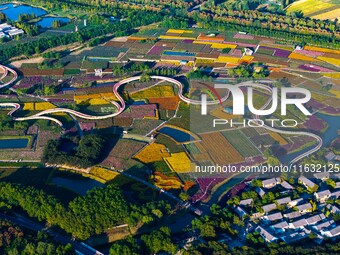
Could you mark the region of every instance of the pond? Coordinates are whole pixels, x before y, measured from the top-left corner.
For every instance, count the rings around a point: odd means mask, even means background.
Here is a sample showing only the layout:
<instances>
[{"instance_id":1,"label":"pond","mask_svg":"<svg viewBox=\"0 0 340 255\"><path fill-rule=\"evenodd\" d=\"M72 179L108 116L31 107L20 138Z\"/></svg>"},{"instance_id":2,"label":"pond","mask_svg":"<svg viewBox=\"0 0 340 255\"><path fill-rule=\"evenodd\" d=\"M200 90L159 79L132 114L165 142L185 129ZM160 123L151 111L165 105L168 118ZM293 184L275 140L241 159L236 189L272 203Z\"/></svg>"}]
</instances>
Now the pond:
<instances>
[{"instance_id":1,"label":"pond","mask_svg":"<svg viewBox=\"0 0 340 255\"><path fill-rule=\"evenodd\" d=\"M54 177L51 179L51 183L68 189L73 191L81 195L85 195L87 191L97 187L105 187L105 184L103 184L97 181L91 179L83 178L76 178L58 177Z\"/></svg>"},{"instance_id":2,"label":"pond","mask_svg":"<svg viewBox=\"0 0 340 255\"><path fill-rule=\"evenodd\" d=\"M181 143L183 142L187 142L192 140L196 140L188 133L174 128L168 127L164 127L157 131L160 133L168 136L172 138L176 141Z\"/></svg>"},{"instance_id":3,"label":"pond","mask_svg":"<svg viewBox=\"0 0 340 255\"><path fill-rule=\"evenodd\" d=\"M29 140L26 138L21 138L17 139L0 139L0 149L11 149L26 148L28 144Z\"/></svg>"},{"instance_id":4,"label":"pond","mask_svg":"<svg viewBox=\"0 0 340 255\"><path fill-rule=\"evenodd\" d=\"M37 26L38 25L44 28L49 28L53 27L53 22L56 21L60 21L61 25L70 22L70 19L63 17L45 17L40 20L42 21L37 22Z\"/></svg>"},{"instance_id":5,"label":"pond","mask_svg":"<svg viewBox=\"0 0 340 255\"><path fill-rule=\"evenodd\" d=\"M30 6L26 5L18 5L10 3L11 4L6 4L0 5L0 10L11 20L18 20L20 14L30 14L34 13L37 17L40 16L46 15L47 13L46 11L40 8Z\"/></svg>"}]
</instances>

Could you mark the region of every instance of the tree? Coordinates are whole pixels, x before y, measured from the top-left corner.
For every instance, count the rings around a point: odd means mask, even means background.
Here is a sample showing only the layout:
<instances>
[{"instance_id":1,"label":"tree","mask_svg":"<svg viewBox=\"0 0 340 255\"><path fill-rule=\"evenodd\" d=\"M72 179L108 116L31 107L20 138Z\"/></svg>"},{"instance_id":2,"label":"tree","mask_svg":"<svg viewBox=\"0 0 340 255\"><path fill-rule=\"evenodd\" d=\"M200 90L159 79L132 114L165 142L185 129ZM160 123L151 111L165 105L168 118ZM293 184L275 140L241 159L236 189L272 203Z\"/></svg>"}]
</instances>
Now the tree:
<instances>
[{"instance_id":1,"label":"tree","mask_svg":"<svg viewBox=\"0 0 340 255\"><path fill-rule=\"evenodd\" d=\"M182 191L179 195L180 199L184 201L188 201L189 197L190 197L187 193L183 192Z\"/></svg>"}]
</instances>

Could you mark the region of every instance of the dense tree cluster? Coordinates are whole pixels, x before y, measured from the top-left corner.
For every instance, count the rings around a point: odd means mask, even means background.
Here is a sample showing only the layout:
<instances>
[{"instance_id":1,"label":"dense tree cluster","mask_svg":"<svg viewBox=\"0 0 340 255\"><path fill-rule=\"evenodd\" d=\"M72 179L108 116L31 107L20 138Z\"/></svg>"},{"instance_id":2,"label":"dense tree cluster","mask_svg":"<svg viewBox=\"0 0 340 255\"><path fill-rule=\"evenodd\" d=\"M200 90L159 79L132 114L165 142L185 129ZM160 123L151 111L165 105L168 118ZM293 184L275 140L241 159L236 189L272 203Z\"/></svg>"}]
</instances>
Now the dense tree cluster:
<instances>
[{"instance_id":1,"label":"dense tree cluster","mask_svg":"<svg viewBox=\"0 0 340 255\"><path fill-rule=\"evenodd\" d=\"M176 254L177 246L173 242L171 236L170 229L166 227L162 227L158 230L154 230L149 234L145 234L141 236L141 243L137 244L136 240L134 238L130 237L118 242L114 243L110 250L110 255L127 255L150 254L157 254L161 252L165 252L171 254Z\"/></svg>"},{"instance_id":2,"label":"dense tree cluster","mask_svg":"<svg viewBox=\"0 0 340 255\"><path fill-rule=\"evenodd\" d=\"M39 232L38 234L32 233L28 230L24 230L10 222L5 220L0 220L0 254L17 255L21 254L30 255L71 255L75 254L75 253L71 245L56 245L52 239L45 233Z\"/></svg>"},{"instance_id":3,"label":"dense tree cluster","mask_svg":"<svg viewBox=\"0 0 340 255\"><path fill-rule=\"evenodd\" d=\"M42 162L45 163L59 165L67 165L79 167L86 168L98 163L105 148L106 142L105 138L97 135L90 134L82 137L78 144L74 144L74 148L67 151L63 150L63 142L67 142L71 143L71 141L63 141L63 139L57 140L50 140L47 144L44 151ZM70 145L68 143L68 148Z\"/></svg>"},{"instance_id":4,"label":"dense tree cluster","mask_svg":"<svg viewBox=\"0 0 340 255\"><path fill-rule=\"evenodd\" d=\"M170 213L171 206L163 201L155 201L137 206L126 201L120 189L113 185L109 185L104 188L90 190L85 196L78 197L69 203L68 208L61 204L55 197L48 195L41 190L36 189L32 187L26 187L14 184L0 182L0 203L2 207L15 210L20 209L26 212L30 217L34 217L41 221L46 221L50 224L57 225L72 235L81 239L86 239L93 235L102 233L109 228L117 225L126 223L130 226L135 226L138 224L156 224L161 217Z\"/></svg>"}]
</instances>

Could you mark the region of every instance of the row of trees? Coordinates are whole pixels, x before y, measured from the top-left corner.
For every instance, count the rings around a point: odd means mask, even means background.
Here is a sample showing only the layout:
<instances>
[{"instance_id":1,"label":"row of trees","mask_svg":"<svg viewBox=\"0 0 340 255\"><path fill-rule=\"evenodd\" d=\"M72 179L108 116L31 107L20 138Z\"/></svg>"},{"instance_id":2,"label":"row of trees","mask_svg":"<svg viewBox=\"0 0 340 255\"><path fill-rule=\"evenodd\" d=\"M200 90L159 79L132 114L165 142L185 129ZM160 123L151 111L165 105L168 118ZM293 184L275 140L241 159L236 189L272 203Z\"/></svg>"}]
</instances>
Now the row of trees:
<instances>
[{"instance_id":1,"label":"row of trees","mask_svg":"<svg viewBox=\"0 0 340 255\"><path fill-rule=\"evenodd\" d=\"M126 201L120 189L114 185L109 185L104 188L90 190L85 196L78 197L71 201L67 207L58 201L55 197L48 195L41 190L36 189L32 187L26 187L19 185L2 182L0 182L0 199L3 207L14 210L20 209L24 211L31 217L37 218L40 221L45 221L50 224L59 226L67 232L80 239L86 239L93 235L100 234L109 228L118 225L127 223L130 226L135 226L139 224L155 224L164 216L169 214L171 209L170 205L163 201L155 201L139 205L132 204Z\"/></svg>"},{"instance_id":2,"label":"row of trees","mask_svg":"<svg viewBox=\"0 0 340 255\"><path fill-rule=\"evenodd\" d=\"M142 11L134 12L134 17L125 20L118 23L109 23L105 25L100 29L92 27L87 27L77 32L71 34L54 36L46 38L41 38L37 40L24 43L20 43L13 45L10 47L2 48L0 51L0 62L5 62L9 59L13 57L23 55L30 56L36 53L39 53L46 50L57 46L70 44L76 42L83 42L96 37L108 34L114 33L118 36L126 34L134 28L139 26L144 25L150 24L162 20L163 16L161 13L157 13Z\"/></svg>"}]
</instances>

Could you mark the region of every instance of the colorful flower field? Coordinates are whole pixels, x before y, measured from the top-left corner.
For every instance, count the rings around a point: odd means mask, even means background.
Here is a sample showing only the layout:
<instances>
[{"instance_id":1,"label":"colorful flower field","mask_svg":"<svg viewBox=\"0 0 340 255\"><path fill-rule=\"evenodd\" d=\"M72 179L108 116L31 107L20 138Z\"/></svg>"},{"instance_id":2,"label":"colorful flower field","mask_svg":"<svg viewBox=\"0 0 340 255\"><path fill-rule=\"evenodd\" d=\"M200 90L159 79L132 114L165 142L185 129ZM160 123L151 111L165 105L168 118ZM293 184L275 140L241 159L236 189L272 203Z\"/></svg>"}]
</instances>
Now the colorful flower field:
<instances>
[{"instance_id":1,"label":"colorful flower field","mask_svg":"<svg viewBox=\"0 0 340 255\"><path fill-rule=\"evenodd\" d=\"M312 46L308 46L308 45L303 48L306 50L315 51L319 52L328 53L332 53L340 55L340 50L329 49L325 48L318 47Z\"/></svg>"},{"instance_id":2,"label":"colorful flower field","mask_svg":"<svg viewBox=\"0 0 340 255\"><path fill-rule=\"evenodd\" d=\"M153 143L147 146L134 157L136 159L142 162L143 163L149 163L157 161L162 161L164 157L170 157L170 155L168 151L167 150L166 146L162 144Z\"/></svg>"},{"instance_id":3,"label":"colorful flower field","mask_svg":"<svg viewBox=\"0 0 340 255\"><path fill-rule=\"evenodd\" d=\"M159 172L155 172L153 176L153 181L152 179L153 184L160 188L165 190L176 189L180 189L184 186L183 185L180 180L176 177L169 177Z\"/></svg>"},{"instance_id":4,"label":"colorful flower field","mask_svg":"<svg viewBox=\"0 0 340 255\"><path fill-rule=\"evenodd\" d=\"M46 110L48 109L52 109L56 107L52 103L46 102L31 102L29 103L25 103L23 109L23 110L40 111Z\"/></svg>"},{"instance_id":5,"label":"colorful flower field","mask_svg":"<svg viewBox=\"0 0 340 255\"><path fill-rule=\"evenodd\" d=\"M314 115L312 115L302 124L307 128L305 129L312 130L318 132L320 132L325 128L327 127L327 124L319 118Z\"/></svg>"},{"instance_id":6,"label":"colorful flower field","mask_svg":"<svg viewBox=\"0 0 340 255\"><path fill-rule=\"evenodd\" d=\"M150 88L144 89L144 90L132 93L130 93L130 97L133 99L144 99L148 98L167 97L171 97L175 96L173 88L171 85L162 85L158 86L154 86Z\"/></svg>"},{"instance_id":7,"label":"colorful flower field","mask_svg":"<svg viewBox=\"0 0 340 255\"><path fill-rule=\"evenodd\" d=\"M269 132L268 134L281 145L286 145L288 143L279 133L273 132Z\"/></svg>"},{"instance_id":8,"label":"colorful flower field","mask_svg":"<svg viewBox=\"0 0 340 255\"><path fill-rule=\"evenodd\" d=\"M295 50L296 53L308 56L313 58L317 58L316 57L324 55L324 53L322 52L307 50Z\"/></svg>"},{"instance_id":9,"label":"colorful flower field","mask_svg":"<svg viewBox=\"0 0 340 255\"><path fill-rule=\"evenodd\" d=\"M294 59L306 61L311 62L317 61L317 59L310 57L294 52L292 52L289 56L290 59Z\"/></svg>"},{"instance_id":10,"label":"colorful flower field","mask_svg":"<svg viewBox=\"0 0 340 255\"><path fill-rule=\"evenodd\" d=\"M162 110L176 110L179 102L179 97L177 96L173 96L175 97L166 97L150 98L148 99L150 104L157 104L159 109Z\"/></svg>"},{"instance_id":11,"label":"colorful flower field","mask_svg":"<svg viewBox=\"0 0 340 255\"><path fill-rule=\"evenodd\" d=\"M298 66L298 68L308 71L315 72L335 72L335 71L330 69L315 65L307 64L302 65Z\"/></svg>"},{"instance_id":12,"label":"colorful flower field","mask_svg":"<svg viewBox=\"0 0 340 255\"><path fill-rule=\"evenodd\" d=\"M221 133L217 132L213 133L205 134L200 135L202 140L202 144L207 152L208 152L210 156L216 164L222 165L236 163L245 161L244 160L244 159L240 153L231 145Z\"/></svg>"},{"instance_id":13,"label":"colorful flower field","mask_svg":"<svg viewBox=\"0 0 340 255\"><path fill-rule=\"evenodd\" d=\"M324 61L333 65L340 66L340 59L327 57L320 56L316 58L323 61Z\"/></svg>"},{"instance_id":14,"label":"colorful flower field","mask_svg":"<svg viewBox=\"0 0 340 255\"><path fill-rule=\"evenodd\" d=\"M137 119L141 119L149 117L150 118L155 118L158 116L157 109L157 105L155 104L148 104L144 105L132 105L127 108L124 112L120 114L120 117L127 117Z\"/></svg>"},{"instance_id":15,"label":"colorful flower field","mask_svg":"<svg viewBox=\"0 0 340 255\"><path fill-rule=\"evenodd\" d=\"M217 184L224 180L223 178L215 178L203 177L201 178L197 178L196 181L199 186L200 192L198 192L191 197L190 200L193 203L195 203L199 201L203 201L208 198L209 194L209 191Z\"/></svg>"},{"instance_id":16,"label":"colorful flower field","mask_svg":"<svg viewBox=\"0 0 340 255\"><path fill-rule=\"evenodd\" d=\"M168 157L163 158L164 160L172 171L179 173L183 173L190 172L191 170L191 163L189 158L185 152L181 152L177 153L173 153L170 157Z\"/></svg>"},{"instance_id":17,"label":"colorful flower field","mask_svg":"<svg viewBox=\"0 0 340 255\"><path fill-rule=\"evenodd\" d=\"M240 39L253 40L254 38L255 37L249 34L243 34L237 33L232 37L235 39Z\"/></svg>"}]
</instances>

